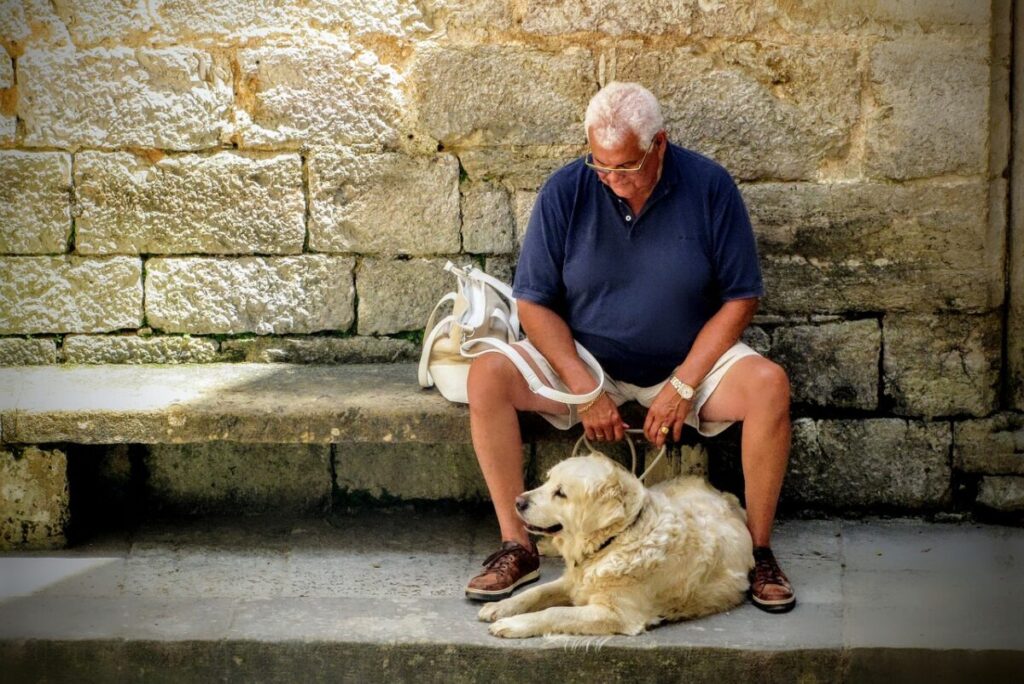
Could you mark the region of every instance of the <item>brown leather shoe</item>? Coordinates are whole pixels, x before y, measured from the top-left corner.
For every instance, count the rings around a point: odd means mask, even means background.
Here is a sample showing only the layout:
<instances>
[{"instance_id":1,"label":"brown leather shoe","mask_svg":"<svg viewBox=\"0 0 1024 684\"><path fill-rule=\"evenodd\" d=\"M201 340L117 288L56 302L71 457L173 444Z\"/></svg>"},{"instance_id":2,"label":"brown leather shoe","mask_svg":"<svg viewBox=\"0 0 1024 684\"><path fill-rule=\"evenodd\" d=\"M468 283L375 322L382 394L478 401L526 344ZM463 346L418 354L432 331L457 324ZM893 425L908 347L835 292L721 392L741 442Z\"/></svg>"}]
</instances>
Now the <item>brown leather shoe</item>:
<instances>
[{"instance_id":1,"label":"brown leather shoe","mask_svg":"<svg viewBox=\"0 0 1024 684\"><path fill-rule=\"evenodd\" d=\"M755 566L750 572L750 595L752 603L757 607L768 612L779 613L787 612L795 606L796 600L792 586L786 576L782 571L769 547L757 547L753 549Z\"/></svg>"},{"instance_id":2,"label":"brown leather shoe","mask_svg":"<svg viewBox=\"0 0 1024 684\"><path fill-rule=\"evenodd\" d=\"M536 548L532 543L529 549L516 542L504 541L500 549L489 556L483 563L485 570L468 582L465 593L468 598L479 601L496 601L506 598L512 594L517 587L536 581L539 577L539 556Z\"/></svg>"}]
</instances>

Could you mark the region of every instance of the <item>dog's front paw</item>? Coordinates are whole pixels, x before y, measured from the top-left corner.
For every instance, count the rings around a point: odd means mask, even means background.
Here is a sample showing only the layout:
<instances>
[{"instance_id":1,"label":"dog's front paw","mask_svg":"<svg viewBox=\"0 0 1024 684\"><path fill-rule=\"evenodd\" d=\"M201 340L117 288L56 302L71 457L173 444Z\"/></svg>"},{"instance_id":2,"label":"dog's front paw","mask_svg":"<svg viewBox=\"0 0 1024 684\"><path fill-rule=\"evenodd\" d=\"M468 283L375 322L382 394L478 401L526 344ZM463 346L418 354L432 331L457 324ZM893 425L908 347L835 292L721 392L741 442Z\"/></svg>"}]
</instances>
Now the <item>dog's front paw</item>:
<instances>
[{"instance_id":1,"label":"dog's front paw","mask_svg":"<svg viewBox=\"0 0 1024 684\"><path fill-rule=\"evenodd\" d=\"M516 615L522 612L517 606L517 601L513 598L509 598L501 601L487 604L482 607L478 613L478 619L485 622L493 622L498 619L511 616Z\"/></svg>"},{"instance_id":2,"label":"dog's front paw","mask_svg":"<svg viewBox=\"0 0 1024 684\"><path fill-rule=\"evenodd\" d=\"M489 631L492 635L504 638L522 638L535 636L535 632L530 627L529 621L523 619L524 616L503 617L490 625Z\"/></svg>"}]
</instances>

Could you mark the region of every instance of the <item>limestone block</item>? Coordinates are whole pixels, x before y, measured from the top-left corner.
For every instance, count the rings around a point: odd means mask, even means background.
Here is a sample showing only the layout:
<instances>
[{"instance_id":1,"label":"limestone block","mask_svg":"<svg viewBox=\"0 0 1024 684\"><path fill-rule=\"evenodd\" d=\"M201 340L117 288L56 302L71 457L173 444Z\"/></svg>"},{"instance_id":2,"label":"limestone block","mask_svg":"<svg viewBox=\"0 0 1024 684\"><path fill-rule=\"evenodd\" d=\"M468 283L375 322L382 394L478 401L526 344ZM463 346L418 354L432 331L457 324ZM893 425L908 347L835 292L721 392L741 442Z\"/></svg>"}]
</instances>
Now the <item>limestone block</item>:
<instances>
[{"instance_id":1,"label":"limestone block","mask_svg":"<svg viewBox=\"0 0 1024 684\"><path fill-rule=\"evenodd\" d=\"M538 193L531 191L517 191L514 196L515 208L516 239L518 247L521 247L526 234L533 208L537 198Z\"/></svg>"},{"instance_id":2,"label":"limestone block","mask_svg":"<svg viewBox=\"0 0 1024 684\"><path fill-rule=\"evenodd\" d=\"M140 326L142 321L142 265L140 259L127 257L90 258L74 257L0 257L0 334L72 333L77 332L104 332Z\"/></svg>"},{"instance_id":3,"label":"limestone block","mask_svg":"<svg viewBox=\"0 0 1024 684\"><path fill-rule=\"evenodd\" d=\"M204 258L152 258L147 263L146 294L146 314L150 325L165 332L286 334L348 329L354 317L353 259L304 254L292 257L248 257L232 259Z\"/></svg>"},{"instance_id":4,"label":"limestone block","mask_svg":"<svg viewBox=\"0 0 1024 684\"><path fill-rule=\"evenodd\" d=\"M60 450L45 451L29 446L19 453L6 449L0 450L0 551L61 548L65 543L65 531L69 515L69 500L66 455Z\"/></svg>"},{"instance_id":5,"label":"limestone block","mask_svg":"<svg viewBox=\"0 0 1024 684\"><path fill-rule=\"evenodd\" d=\"M514 247L514 219L509 195L503 188L486 184L471 184L462 195L462 250L469 253L510 253Z\"/></svg>"},{"instance_id":6,"label":"limestone block","mask_svg":"<svg viewBox=\"0 0 1024 684\"><path fill-rule=\"evenodd\" d=\"M229 115L233 99L231 71L227 64L207 53L184 47L138 48L117 47L78 51L56 51L28 50L18 61L18 115L24 123L25 144L32 146L89 147L108 149L130 146L176 150L202 149L216 145L229 127Z\"/></svg>"},{"instance_id":7,"label":"limestone block","mask_svg":"<svg viewBox=\"0 0 1024 684\"><path fill-rule=\"evenodd\" d=\"M351 35L381 34L398 37L410 37L429 28L419 4L412 0L317 0L313 2L289 3L278 0L177 0L173 2L149 3L139 0L122 0L102 3L95 0L55 0L61 14L70 25L76 44L87 45L106 39L125 41L141 38L149 31L159 40L179 42L184 40L222 44L260 38L268 34L286 34L300 32L311 27L330 31L343 30Z\"/></svg>"},{"instance_id":8,"label":"limestone block","mask_svg":"<svg viewBox=\"0 0 1024 684\"><path fill-rule=\"evenodd\" d=\"M485 259L484 270L487 273L510 285L512 284L514 278L515 264L514 260L510 257L506 256L493 256Z\"/></svg>"},{"instance_id":9,"label":"limestone block","mask_svg":"<svg viewBox=\"0 0 1024 684\"><path fill-rule=\"evenodd\" d=\"M218 344L215 340L182 336L153 336L145 337L134 335L102 336L70 335L65 337L62 349L65 361L71 363L116 363L120 364L169 363L204 363L218 360Z\"/></svg>"},{"instance_id":10,"label":"limestone block","mask_svg":"<svg viewBox=\"0 0 1024 684\"><path fill-rule=\"evenodd\" d=\"M53 364L57 362L56 342L52 339L33 338L29 339L17 338L0 338L0 366L17 366Z\"/></svg>"},{"instance_id":11,"label":"limestone block","mask_svg":"<svg viewBox=\"0 0 1024 684\"><path fill-rule=\"evenodd\" d=\"M870 79L876 105L869 117L866 136L866 170L873 175L902 179L948 174L981 174L986 171L988 159L990 69L988 63L988 35L983 40L961 45L940 37L914 38L879 43L871 51Z\"/></svg>"},{"instance_id":12,"label":"limestone block","mask_svg":"<svg viewBox=\"0 0 1024 684\"><path fill-rule=\"evenodd\" d=\"M457 39L467 37L471 40L486 38L490 31L506 31L515 27L515 19L512 4L509 0L424 0L422 4L432 18L436 28L444 30L449 36Z\"/></svg>"},{"instance_id":13,"label":"limestone block","mask_svg":"<svg viewBox=\"0 0 1024 684\"><path fill-rule=\"evenodd\" d=\"M894 410L897 414L931 416L965 414L980 416L990 413L997 407L1000 375L1001 339L1001 315L995 313L978 316L952 314L919 316L890 314L883 319L884 346L883 375L885 393L895 401Z\"/></svg>"},{"instance_id":14,"label":"limestone block","mask_svg":"<svg viewBox=\"0 0 1024 684\"><path fill-rule=\"evenodd\" d=\"M553 172L585 153L586 145L530 145L526 146L509 146L460 149L459 156L461 164L470 180L475 181L499 181L510 188L534 191L538 189Z\"/></svg>"},{"instance_id":15,"label":"limestone block","mask_svg":"<svg viewBox=\"0 0 1024 684\"><path fill-rule=\"evenodd\" d=\"M67 27L70 35L77 47L90 47L105 41L127 42L141 38L154 29L154 17L149 4L144 0L54 0L53 4L56 14ZM160 8L162 3L154 3L156 8Z\"/></svg>"},{"instance_id":16,"label":"limestone block","mask_svg":"<svg viewBox=\"0 0 1024 684\"><path fill-rule=\"evenodd\" d=\"M932 0L877 0L867 3L862 0L802 0L798 3L769 0L782 27L795 33L810 33L827 32L889 34L918 30L930 33L939 30L965 29L986 30L991 19L990 3L973 0L945 0L939 3Z\"/></svg>"},{"instance_id":17,"label":"limestone block","mask_svg":"<svg viewBox=\"0 0 1024 684\"><path fill-rule=\"evenodd\" d=\"M743 179L756 178L799 179L816 177L819 168L830 159L841 158L848 152L851 131L860 114L860 82L855 51L845 48L788 46L772 44L738 43L707 54L688 47L666 50L618 49L613 76L618 80L638 81L646 85L660 100L670 138L723 164L733 175Z\"/></svg>"},{"instance_id":18,"label":"limestone block","mask_svg":"<svg viewBox=\"0 0 1024 684\"><path fill-rule=\"evenodd\" d=\"M17 2L0 2L0 44L7 48L10 55L19 56L29 47L53 49L72 48L71 38L65 25L54 11L53 3L49 0L21 0Z\"/></svg>"},{"instance_id":19,"label":"limestone block","mask_svg":"<svg viewBox=\"0 0 1024 684\"><path fill-rule=\"evenodd\" d=\"M975 473L1024 475L1024 415L1016 413L1001 413L989 418L954 423L954 448L953 453L954 467L961 471Z\"/></svg>"},{"instance_id":20,"label":"limestone block","mask_svg":"<svg viewBox=\"0 0 1024 684\"><path fill-rule=\"evenodd\" d=\"M772 313L801 313L893 310L928 311L945 308L984 310L1000 305L1003 294L1002 274L992 257L1002 249L987 228L987 185L981 180L955 180L901 185L874 183L801 184L771 183L743 185L742 190L757 236L768 287L763 309Z\"/></svg>"},{"instance_id":21,"label":"limestone block","mask_svg":"<svg viewBox=\"0 0 1024 684\"><path fill-rule=\"evenodd\" d=\"M740 341L746 344L759 353L766 356L770 355L772 342L769 333L763 328L757 325L752 325L745 329L741 336Z\"/></svg>"},{"instance_id":22,"label":"limestone block","mask_svg":"<svg viewBox=\"0 0 1024 684\"><path fill-rule=\"evenodd\" d=\"M339 443L337 447L336 484L344 496L360 495L379 500L441 500L472 501L487 500L488 492L472 448L469 444L363 444Z\"/></svg>"},{"instance_id":23,"label":"limestone block","mask_svg":"<svg viewBox=\"0 0 1024 684\"><path fill-rule=\"evenodd\" d=\"M356 155L347 150L316 151L309 159L310 215L310 249L318 251L398 254L430 254L459 252L459 224L458 161L450 155L427 157L412 157L396 153Z\"/></svg>"},{"instance_id":24,"label":"limestone block","mask_svg":"<svg viewBox=\"0 0 1024 684\"><path fill-rule=\"evenodd\" d=\"M71 160L69 154L52 152L32 153L11 150L0 152L0 252L14 254L49 254L66 252L71 228Z\"/></svg>"},{"instance_id":25,"label":"limestone block","mask_svg":"<svg viewBox=\"0 0 1024 684\"><path fill-rule=\"evenodd\" d=\"M419 126L431 137L449 146L502 145L579 144L585 139L582 123L586 106L595 89L595 64L591 53L578 47L554 53L524 47L484 45L468 48L421 47L416 56L411 78L415 86Z\"/></svg>"},{"instance_id":26,"label":"limestone block","mask_svg":"<svg viewBox=\"0 0 1024 684\"><path fill-rule=\"evenodd\" d=\"M794 421L793 446L782 496L786 503L834 510L927 509L942 506L950 500L951 472L948 457L951 439L949 424L940 423L910 422L898 419L820 420L802 418Z\"/></svg>"},{"instance_id":27,"label":"limestone block","mask_svg":"<svg viewBox=\"0 0 1024 684\"><path fill-rule=\"evenodd\" d=\"M160 508L183 513L288 511L319 511L329 505L331 490L330 447L326 445L274 444L238 444L224 441L198 444L172 445L159 444L151 445L144 462L149 474L146 486L149 499Z\"/></svg>"},{"instance_id":28,"label":"limestone block","mask_svg":"<svg viewBox=\"0 0 1024 684\"><path fill-rule=\"evenodd\" d=\"M1017 512L1024 511L1024 477L988 476L982 478L979 487L977 502L983 506L1003 512Z\"/></svg>"},{"instance_id":29,"label":"limestone block","mask_svg":"<svg viewBox=\"0 0 1024 684\"><path fill-rule=\"evenodd\" d=\"M867 409L876 409L878 404L879 376L878 366L881 349L881 331L877 320L870 319L817 325L804 325L780 328L775 331L771 357L786 369L791 381L793 402L822 406Z\"/></svg>"},{"instance_id":30,"label":"limestone block","mask_svg":"<svg viewBox=\"0 0 1024 684\"><path fill-rule=\"evenodd\" d=\"M279 362L285 363L340 364L371 363L389 363L414 361L419 359L419 347L408 340L372 337L350 337L346 338L314 337L304 338L298 337L284 338L260 337L253 339L225 340L221 345L223 360L265 363Z\"/></svg>"},{"instance_id":31,"label":"limestone block","mask_svg":"<svg viewBox=\"0 0 1024 684\"><path fill-rule=\"evenodd\" d=\"M305 202L303 193L300 155L249 156L228 152L205 155L168 156L152 161L125 152L103 153L85 152L77 155L75 169L78 215L76 222L76 250L88 254L165 254L188 253L235 254L253 253L284 254L301 252L305 234Z\"/></svg>"},{"instance_id":32,"label":"limestone block","mask_svg":"<svg viewBox=\"0 0 1024 684\"><path fill-rule=\"evenodd\" d=\"M755 28L758 17L764 14L764 8L752 3L703 2L699 0L678 0L668 3L655 0L555 0L554 2L528 3L522 22L522 29L529 33L548 35L582 32L595 32L617 36L634 34L643 36L664 34L679 35L703 34L713 36L745 35Z\"/></svg>"},{"instance_id":33,"label":"limestone block","mask_svg":"<svg viewBox=\"0 0 1024 684\"><path fill-rule=\"evenodd\" d=\"M239 96L244 108L236 111L237 125L236 140L241 146L275 147L283 145L297 147L304 144L345 145L361 144L376 149L396 143L406 109L398 73L369 50L359 51L341 40L330 39L330 43L311 41L300 46L251 48L238 52L238 64L240 71Z\"/></svg>"},{"instance_id":34,"label":"limestone block","mask_svg":"<svg viewBox=\"0 0 1024 684\"><path fill-rule=\"evenodd\" d=\"M446 259L414 259L406 261L394 261L368 258L363 260L356 277L359 305L358 331L360 335L385 334L423 329L430 312L444 294L456 288L455 278L443 270Z\"/></svg>"},{"instance_id":35,"label":"limestone block","mask_svg":"<svg viewBox=\"0 0 1024 684\"><path fill-rule=\"evenodd\" d=\"M5 104L11 100L16 91L9 90L14 86L13 62L4 54L0 54L0 145L14 142L16 135L16 117L13 111Z\"/></svg>"}]
</instances>

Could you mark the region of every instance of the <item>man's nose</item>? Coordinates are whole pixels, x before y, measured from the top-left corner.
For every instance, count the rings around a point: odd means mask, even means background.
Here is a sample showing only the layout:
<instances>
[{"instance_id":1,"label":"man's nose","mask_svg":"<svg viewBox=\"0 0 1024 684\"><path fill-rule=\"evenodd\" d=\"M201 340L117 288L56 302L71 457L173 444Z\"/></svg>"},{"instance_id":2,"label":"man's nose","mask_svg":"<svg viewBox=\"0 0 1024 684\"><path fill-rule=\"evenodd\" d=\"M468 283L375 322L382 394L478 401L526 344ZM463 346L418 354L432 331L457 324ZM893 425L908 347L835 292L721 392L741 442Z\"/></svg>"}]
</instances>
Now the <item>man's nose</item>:
<instances>
[{"instance_id":1,"label":"man's nose","mask_svg":"<svg viewBox=\"0 0 1024 684\"><path fill-rule=\"evenodd\" d=\"M527 498L522 495L516 496L515 505L516 509L520 512L524 511L529 507L529 502Z\"/></svg>"}]
</instances>

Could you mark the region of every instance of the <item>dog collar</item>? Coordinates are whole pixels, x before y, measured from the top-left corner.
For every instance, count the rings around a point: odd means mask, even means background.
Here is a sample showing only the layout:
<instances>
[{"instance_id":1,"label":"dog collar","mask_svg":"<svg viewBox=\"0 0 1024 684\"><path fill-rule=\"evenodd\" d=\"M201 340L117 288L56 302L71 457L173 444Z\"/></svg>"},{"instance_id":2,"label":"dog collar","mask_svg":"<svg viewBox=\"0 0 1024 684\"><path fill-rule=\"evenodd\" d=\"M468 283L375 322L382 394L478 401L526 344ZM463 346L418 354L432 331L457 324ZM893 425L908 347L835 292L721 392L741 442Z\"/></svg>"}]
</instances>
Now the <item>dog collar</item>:
<instances>
[{"instance_id":1,"label":"dog collar","mask_svg":"<svg viewBox=\"0 0 1024 684\"><path fill-rule=\"evenodd\" d=\"M605 541L596 549L592 555L599 553L606 548L619 536L633 527L641 517L646 507L646 503L638 512L634 519L628 526L618 533L609 538Z\"/></svg>"}]
</instances>

